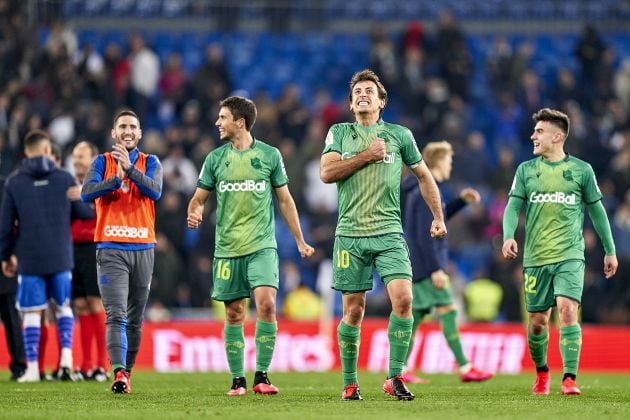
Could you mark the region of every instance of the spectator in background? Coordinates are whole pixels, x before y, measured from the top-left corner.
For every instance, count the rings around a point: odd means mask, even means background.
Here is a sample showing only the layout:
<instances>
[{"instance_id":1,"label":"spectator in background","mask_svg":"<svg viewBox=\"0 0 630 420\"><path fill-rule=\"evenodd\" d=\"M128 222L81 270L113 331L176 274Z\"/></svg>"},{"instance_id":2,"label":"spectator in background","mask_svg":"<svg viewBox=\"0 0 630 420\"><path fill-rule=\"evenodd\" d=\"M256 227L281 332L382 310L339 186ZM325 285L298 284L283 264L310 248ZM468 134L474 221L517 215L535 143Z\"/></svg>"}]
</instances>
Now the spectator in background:
<instances>
[{"instance_id":1,"label":"spectator in background","mask_svg":"<svg viewBox=\"0 0 630 420\"><path fill-rule=\"evenodd\" d=\"M72 231L75 265L72 275L72 296L75 313L79 320L82 355L82 361L80 365L80 374L83 379L103 382L109 379L106 368L107 364L107 354L105 340L105 312L98 287L97 276L96 246L94 242L94 236L96 225L96 213L89 219L73 219L71 227ZM94 144L83 140L75 146L72 152L72 161L77 184L82 185L91 164L98 154L98 150ZM80 190L76 188L70 198L74 200L80 200ZM96 350L96 364L92 358L92 343Z\"/></svg>"},{"instance_id":2,"label":"spectator in background","mask_svg":"<svg viewBox=\"0 0 630 420\"><path fill-rule=\"evenodd\" d=\"M413 281L413 301L412 305L413 321L409 349L413 348L414 337L422 320L435 308L440 321L441 330L457 362L462 382L480 382L490 379L493 375L475 368L465 356L461 342L457 325L457 312L454 306L449 277L446 273L448 254L448 245L447 238L437 240L431 237L430 232L433 215L417 188L417 179L409 174L403 181L402 188L406 197L403 218L403 227L409 250L409 256L412 263ZM451 175L453 150L451 144L446 141L428 143L422 150L423 159L438 184L449 180ZM458 197L442 207L447 220L470 203L480 203L480 193L472 188L465 188L460 192ZM405 372L403 376L407 382L416 383L426 382L426 380L416 377L412 372Z\"/></svg>"},{"instance_id":3,"label":"spectator in background","mask_svg":"<svg viewBox=\"0 0 630 420\"><path fill-rule=\"evenodd\" d=\"M73 201L69 198L71 190L77 188L74 178L68 173L58 168L52 158L52 141L46 133L41 131L28 132L24 142L26 158L20 169L7 179L3 195L0 224L0 252L4 276L11 278L18 272L21 279L18 291L18 302L20 310L24 313L24 343L27 360L27 369L17 382L40 382L40 374L38 360L42 310L47 307L49 297L53 302L58 324L59 338L62 347L60 364L61 370L60 380L72 380L72 343L74 319L70 305L71 271L73 263L70 223L72 211L78 216L87 218L91 215L80 201Z\"/></svg>"},{"instance_id":4,"label":"spectator in background","mask_svg":"<svg viewBox=\"0 0 630 420\"><path fill-rule=\"evenodd\" d=\"M198 172L194 164L186 155L183 145L176 143L169 146L169 152L162 162L164 176L164 180L168 187L180 192L188 196L194 192L196 185L198 176Z\"/></svg>"},{"instance_id":5,"label":"spectator in background","mask_svg":"<svg viewBox=\"0 0 630 420\"><path fill-rule=\"evenodd\" d=\"M598 32L594 26L587 24L583 29L575 49L575 55L580 66L581 73L580 84L584 89L589 99L592 97L595 80L595 76L597 69L600 64L602 56L606 46L600 36Z\"/></svg>"},{"instance_id":6,"label":"spectator in background","mask_svg":"<svg viewBox=\"0 0 630 420\"><path fill-rule=\"evenodd\" d=\"M160 64L158 56L146 45L143 37L140 34L136 33L130 36L130 46L131 52L129 57L130 67L130 76L129 80L130 94L130 102L133 108L137 110L139 118L143 120L149 117L152 101L158 89L158 85L160 74Z\"/></svg>"},{"instance_id":7,"label":"spectator in background","mask_svg":"<svg viewBox=\"0 0 630 420\"><path fill-rule=\"evenodd\" d=\"M630 114L630 57L626 57L622 62L614 76L614 91L616 95L619 99L625 111L626 115Z\"/></svg>"},{"instance_id":8,"label":"spectator in background","mask_svg":"<svg viewBox=\"0 0 630 420\"><path fill-rule=\"evenodd\" d=\"M162 167L157 156L141 153L137 147L142 135L139 118L132 110L121 110L114 117L111 135L114 140L113 151L100 154L92 163L83 183L81 198L85 201L95 201L97 217L94 240L97 244L97 272L99 280L99 287L106 313L106 345L114 376L111 390L115 393L131 393L131 374L140 346L143 316L149 293L154 264L155 230L155 203L162 195Z\"/></svg>"},{"instance_id":9,"label":"spectator in background","mask_svg":"<svg viewBox=\"0 0 630 420\"><path fill-rule=\"evenodd\" d=\"M211 43L206 47L205 54L206 62L198 69L193 78L194 95L200 104L200 108L206 110L214 110L218 101L222 98L226 97L234 89L231 77L224 59L223 50L221 44L217 43ZM206 115L208 123L212 121L216 112ZM231 9L234 7L228 7L225 9Z\"/></svg>"}]
</instances>

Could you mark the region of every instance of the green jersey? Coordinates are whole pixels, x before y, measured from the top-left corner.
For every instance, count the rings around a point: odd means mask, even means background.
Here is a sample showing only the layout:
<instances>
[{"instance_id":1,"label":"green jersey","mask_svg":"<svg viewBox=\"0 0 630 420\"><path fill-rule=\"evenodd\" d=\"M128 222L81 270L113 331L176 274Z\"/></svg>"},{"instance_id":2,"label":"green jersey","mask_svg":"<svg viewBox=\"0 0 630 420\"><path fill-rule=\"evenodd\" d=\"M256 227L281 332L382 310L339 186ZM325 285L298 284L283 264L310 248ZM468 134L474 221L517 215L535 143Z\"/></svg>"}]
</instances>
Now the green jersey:
<instances>
[{"instance_id":1,"label":"green jersey","mask_svg":"<svg viewBox=\"0 0 630 420\"><path fill-rule=\"evenodd\" d=\"M386 146L386 156L383 161L371 163L357 171L348 178L337 183L339 202L339 213L336 236L365 237L392 233L402 233L400 206L400 183L403 163L412 168L418 165L422 158L410 130L399 125L391 124L380 121L371 127L364 127L357 123L343 123L333 125L328 132L323 153L336 152L340 154L342 160L350 158L368 148L371 142L378 137L384 139Z\"/></svg>"},{"instance_id":2,"label":"green jersey","mask_svg":"<svg viewBox=\"0 0 630 420\"><path fill-rule=\"evenodd\" d=\"M583 231L584 205L596 202L602 198L592 167L588 163L568 155L560 162L547 162L540 157L521 163L518 168L509 195L526 201L525 242L523 264L526 267L540 266L575 259L584 260L584 246Z\"/></svg>"},{"instance_id":3,"label":"green jersey","mask_svg":"<svg viewBox=\"0 0 630 420\"><path fill-rule=\"evenodd\" d=\"M274 212L272 200L272 188L278 188L288 183L281 155L278 149L255 139L250 148L241 152L228 143L210 152L204 162L198 181L197 186L207 190L215 190L217 198L215 248L215 257L228 258L248 255L265 248L277 248L274 224Z\"/></svg>"}]
</instances>

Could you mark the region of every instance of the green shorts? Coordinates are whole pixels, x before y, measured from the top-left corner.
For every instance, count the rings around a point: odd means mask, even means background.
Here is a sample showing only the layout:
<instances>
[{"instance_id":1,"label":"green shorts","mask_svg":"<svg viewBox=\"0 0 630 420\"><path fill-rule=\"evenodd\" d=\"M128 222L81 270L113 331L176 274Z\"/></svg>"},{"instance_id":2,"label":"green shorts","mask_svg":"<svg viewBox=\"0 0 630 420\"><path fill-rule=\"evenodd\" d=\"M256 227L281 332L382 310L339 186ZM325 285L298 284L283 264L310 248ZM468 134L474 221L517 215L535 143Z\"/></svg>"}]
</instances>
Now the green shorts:
<instances>
[{"instance_id":1,"label":"green shorts","mask_svg":"<svg viewBox=\"0 0 630 420\"><path fill-rule=\"evenodd\" d=\"M447 276L447 283L443 289L437 289L429 276L418 281L414 281L412 285L413 299L412 309L415 311L429 312L434 306L445 306L453 303L452 293L450 284L450 280Z\"/></svg>"},{"instance_id":2,"label":"green shorts","mask_svg":"<svg viewBox=\"0 0 630 420\"><path fill-rule=\"evenodd\" d=\"M270 248L266 248L245 256L230 258L221 258L215 257L213 261L213 288L211 298L220 301L230 301L238 299L250 297L251 290L261 286L267 286L278 289L279 282L278 254L276 249Z\"/></svg>"},{"instance_id":3,"label":"green shorts","mask_svg":"<svg viewBox=\"0 0 630 420\"><path fill-rule=\"evenodd\" d=\"M556 297L560 296L572 299L579 303L581 302L583 288L585 264L583 260L570 260L557 263L534 267L524 267L524 285L526 308L528 312L542 312L556 305Z\"/></svg>"},{"instance_id":4,"label":"green shorts","mask_svg":"<svg viewBox=\"0 0 630 420\"><path fill-rule=\"evenodd\" d=\"M349 237L339 236L335 238L333 254L333 277L332 288L344 292L351 293L373 289L373 274L372 269L374 265L384 284L395 279L404 279L411 280L411 267L408 248L402 234L395 233L371 237Z\"/></svg>"}]
</instances>

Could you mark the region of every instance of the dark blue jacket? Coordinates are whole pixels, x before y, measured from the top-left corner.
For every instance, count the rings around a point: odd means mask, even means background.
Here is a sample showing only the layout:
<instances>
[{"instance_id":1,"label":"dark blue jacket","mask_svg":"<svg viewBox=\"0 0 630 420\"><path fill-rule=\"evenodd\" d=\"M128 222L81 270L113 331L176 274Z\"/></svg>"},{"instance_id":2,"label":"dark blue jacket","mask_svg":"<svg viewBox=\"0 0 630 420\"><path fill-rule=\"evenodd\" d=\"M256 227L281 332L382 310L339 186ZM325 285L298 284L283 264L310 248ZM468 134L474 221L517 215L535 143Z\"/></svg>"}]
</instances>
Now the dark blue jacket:
<instances>
[{"instance_id":1,"label":"dark blue jacket","mask_svg":"<svg viewBox=\"0 0 630 420\"><path fill-rule=\"evenodd\" d=\"M24 159L21 166L9 176L5 184L0 215L0 257L7 262L13 253L18 257L18 273L40 275L52 274L73 269L73 253L71 233L71 217L86 218L94 217L94 213L90 206L80 201L71 202L67 196L68 188L76 185L75 179L67 172L56 167L53 161L44 156Z\"/></svg>"},{"instance_id":2,"label":"dark blue jacket","mask_svg":"<svg viewBox=\"0 0 630 420\"><path fill-rule=\"evenodd\" d=\"M431 273L440 269L446 270L448 255L448 243L447 238L437 239L431 237L430 232L433 216L428 206L419 192L418 181L414 174L403 179L402 190L404 196L403 223L403 228L409 249L414 282L420 281L425 278L430 277ZM445 205L442 199L444 215L447 220L453 215L467 205L462 198L457 198Z\"/></svg>"}]
</instances>

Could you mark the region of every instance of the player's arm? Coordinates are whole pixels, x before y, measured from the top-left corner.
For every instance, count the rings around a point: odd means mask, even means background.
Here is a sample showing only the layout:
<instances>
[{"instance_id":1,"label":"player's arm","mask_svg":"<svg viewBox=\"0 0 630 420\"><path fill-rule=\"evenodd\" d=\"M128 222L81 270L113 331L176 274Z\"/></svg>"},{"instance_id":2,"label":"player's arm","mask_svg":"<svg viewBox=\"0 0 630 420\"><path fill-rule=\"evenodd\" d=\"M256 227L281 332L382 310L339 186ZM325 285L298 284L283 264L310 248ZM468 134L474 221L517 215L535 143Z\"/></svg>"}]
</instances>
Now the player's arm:
<instances>
[{"instance_id":1,"label":"player's arm","mask_svg":"<svg viewBox=\"0 0 630 420\"><path fill-rule=\"evenodd\" d=\"M158 158L153 155L149 155L147 161L146 173L143 173L137 169L134 165L130 165L126 170L127 177L136 184L142 194L156 201L161 197L163 182L163 168Z\"/></svg>"},{"instance_id":2,"label":"player's arm","mask_svg":"<svg viewBox=\"0 0 630 420\"><path fill-rule=\"evenodd\" d=\"M121 186L122 180L117 175L107 179L103 179L105 171L105 158L103 155L99 155L92 163L86 175L81 191L81 199L84 201L92 201L100 197L115 191Z\"/></svg>"},{"instance_id":3,"label":"player's arm","mask_svg":"<svg viewBox=\"0 0 630 420\"><path fill-rule=\"evenodd\" d=\"M281 214L286 222L294 237L299 251L303 258L309 258L314 252L314 248L306 243L303 236L296 207L287 185L286 184L282 186L274 189L277 197L279 210Z\"/></svg>"},{"instance_id":4,"label":"player's arm","mask_svg":"<svg viewBox=\"0 0 630 420\"><path fill-rule=\"evenodd\" d=\"M320 178L325 183L332 183L344 180L354 174L355 172L371 163L383 160L386 156L386 147L383 139L377 138L371 142L367 149L347 159L341 159L341 154L335 151L331 151L322 155L320 162Z\"/></svg>"},{"instance_id":5,"label":"player's arm","mask_svg":"<svg viewBox=\"0 0 630 420\"><path fill-rule=\"evenodd\" d=\"M502 253L505 259L515 259L518 254L518 245L514 238L515 233L518 223L519 214L523 203L523 199L516 196L511 196L509 199L504 212L503 221L503 242Z\"/></svg>"},{"instance_id":6,"label":"player's arm","mask_svg":"<svg viewBox=\"0 0 630 420\"><path fill-rule=\"evenodd\" d=\"M17 239L16 234L15 225L17 218L17 209L12 195L5 188L2 199L2 205L0 209L0 256L4 270L5 263L10 263L11 258L15 245ZM5 273L5 275L10 276Z\"/></svg>"},{"instance_id":7,"label":"player's arm","mask_svg":"<svg viewBox=\"0 0 630 420\"><path fill-rule=\"evenodd\" d=\"M432 175L424 161L420 161L419 163L411 168L412 171L417 178L421 195L429 208L433 216L433 220L431 224L430 232L432 237L439 239L447 234L442 207L441 199L438 187Z\"/></svg>"},{"instance_id":8,"label":"player's arm","mask_svg":"<svg viewBox=\"0 0 630 420\"><path fill-rule=\"evenodd\" d=\"M618 262L616 256L616 251L608 218L604 207L600 199L594 203L587 205L588 213L594 228L600 238L605 252L604 265L604 273L606 278L610 278L615 274L618 267Z\"/></svg>"},{"instance_id":9,"label":"player's arm","mask_svg":"<svg viewBox=\"0 0 630 420\"><path fill-rule=\"evenodd\" d=\"M205 207L205 204L209 197L211 191L203 188L197 187L195 192L189 203L188 207L187 216L187 224L189 228L194 229L198 228L201 223L203 219L203 215Z\"/></svg>"}]
</instances>

